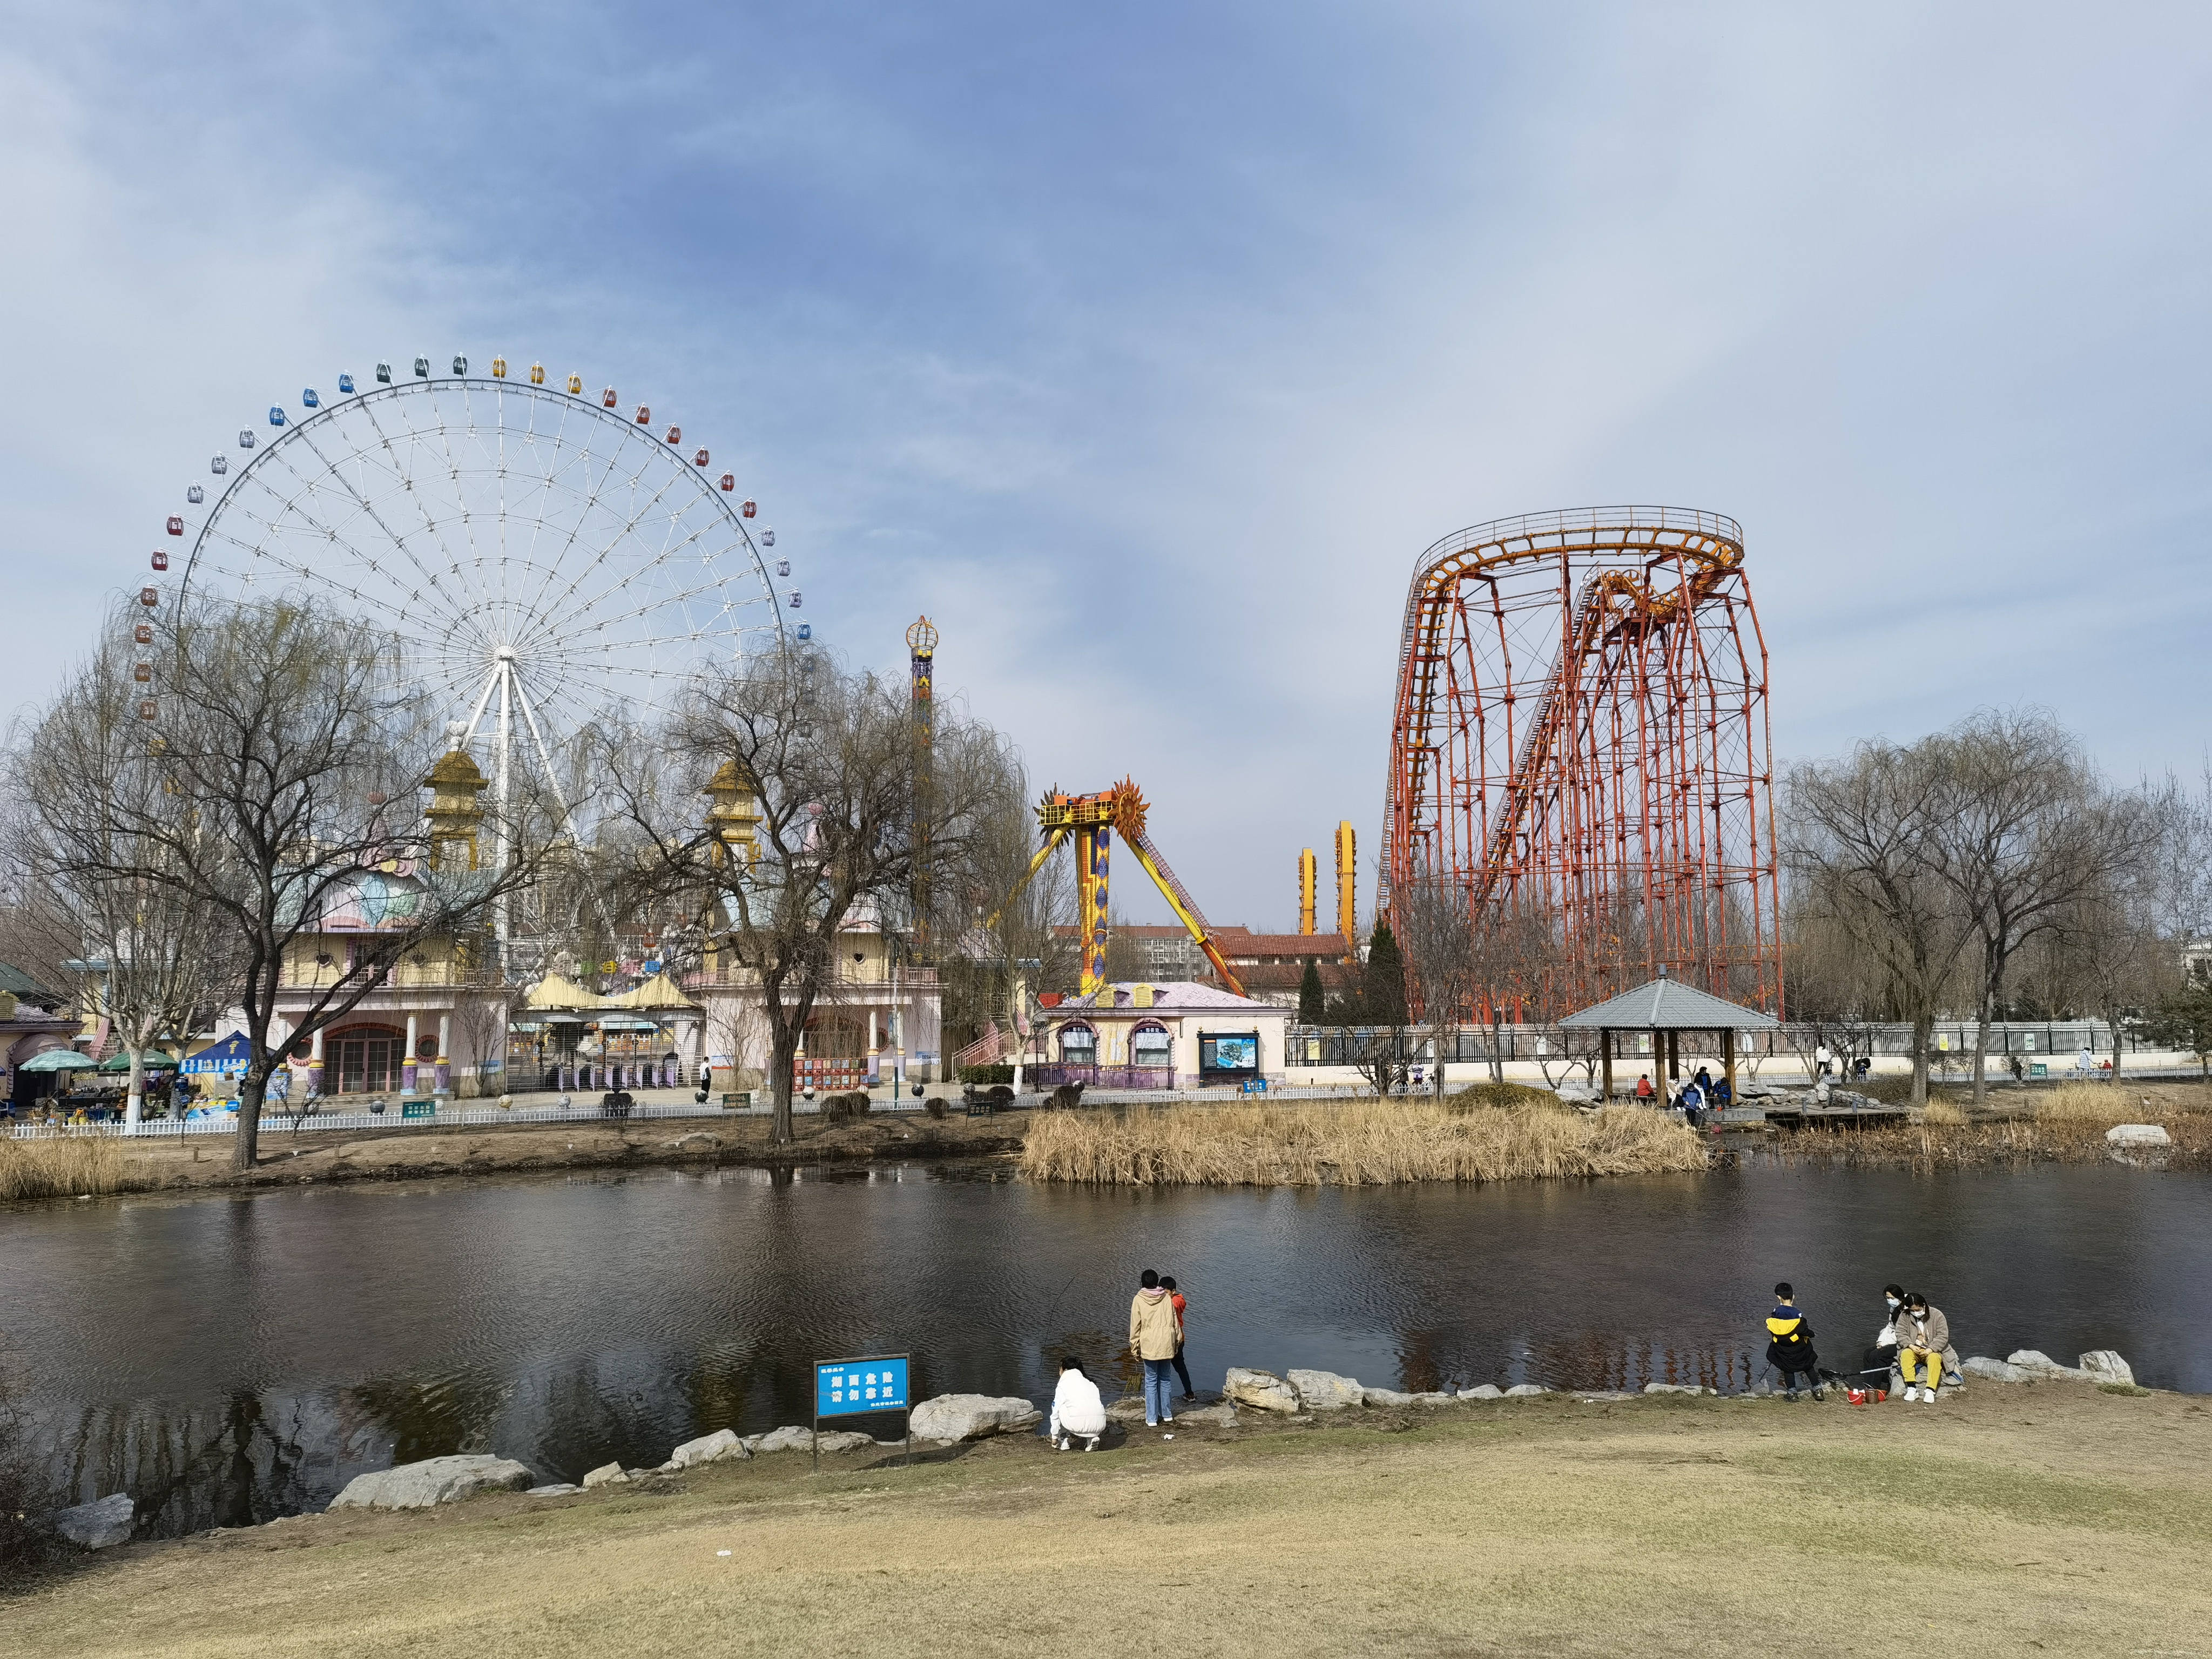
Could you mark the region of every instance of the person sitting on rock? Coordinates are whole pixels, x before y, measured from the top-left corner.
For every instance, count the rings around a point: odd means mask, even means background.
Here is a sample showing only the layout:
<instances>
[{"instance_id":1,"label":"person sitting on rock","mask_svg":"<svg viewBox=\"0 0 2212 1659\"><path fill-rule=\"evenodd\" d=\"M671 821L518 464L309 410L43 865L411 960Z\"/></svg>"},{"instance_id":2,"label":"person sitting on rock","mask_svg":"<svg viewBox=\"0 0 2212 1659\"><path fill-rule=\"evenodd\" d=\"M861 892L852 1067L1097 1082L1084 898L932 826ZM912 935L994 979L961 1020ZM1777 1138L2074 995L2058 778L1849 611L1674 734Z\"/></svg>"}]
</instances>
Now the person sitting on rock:
<instances>
[{"instance_id":1,"label":"person sitting on rock","mask_svg":"<svg viewBox=\"0 0 2212 1659\"><path fill-rule=\"evenodd\" d=\"M1055 1450L1069 1450L1072 1437L1084 1439L1085 1451L1096 1451L1107 1424L1106 1412L1097 1386L1087 1376L1079 1359L1064 1358L1051 1411L1048 1434Z\"/></svg>"},{"instance_id":2,"label":"person sitting on rock","mask_svg":"<svg viewBox=\"0 0 2212 1659\"><path fill-rule=\"evenodd\" d=\"M1787 1398L1794 1401L1800 1396L1796 1379L1801 1375L1808 1381L1815 1401L1825 1400L1825 1389L1817 1368L1817 1357L1814 1348L1812 1328L1795 1304L1793 1286L1787 1281L1775 1285L1776 1304L1765 1321L1770 1340L1767 1352L1768 1361L1782 1376Z\"/></svg>"},{"instance_id":3,"label":"person sitting on rock","mask_svg":"<svg viewBox=\"0 0 2212 1659\"><path fill-rule=\"evenodd\" d=\"M1924 1295L1916 1291L1908 1296L1895 1328L1898 1342L1898 1365L1904 1384L1903 1400L1911 1402L1923 1393L1927 1403L1935 1403L1942 1380L1950 1338L1946 1317L1940 1310L1931 1307Z\"/></svg>"},{"instance_id":4,"label":"person sitting on rock","mask_svg":"<svg viewBox=\"0 0 2212 1659\"><path fill-rule=\"evenodd\" d=\"M1906 1291L1899 1285L1893 1282L1884 1287L1884 1324L1877 1334L1875 1345L1863 1356L1864 1364L1863 1376L1895 1375L1898 1351L1896 1327L1904 1316Z\"/></svg>"}]
</instances>

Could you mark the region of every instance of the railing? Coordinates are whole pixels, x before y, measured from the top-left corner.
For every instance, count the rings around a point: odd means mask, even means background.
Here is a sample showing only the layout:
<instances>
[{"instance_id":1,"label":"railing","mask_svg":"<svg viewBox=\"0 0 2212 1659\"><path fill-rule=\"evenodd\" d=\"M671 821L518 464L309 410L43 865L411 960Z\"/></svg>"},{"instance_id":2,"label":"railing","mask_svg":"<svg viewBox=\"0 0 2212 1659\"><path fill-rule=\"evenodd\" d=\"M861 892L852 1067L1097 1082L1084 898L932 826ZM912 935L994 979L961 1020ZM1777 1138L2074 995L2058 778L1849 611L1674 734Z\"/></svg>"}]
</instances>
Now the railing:
<instances>
[{"instance_id":1,"label":"railing","mask_svg":"<svg viewBox=\"0 0 2212 1659\"><path fill-rule=\"evenodd\" d=\"M1293 1027L1286 1033L1286 1060L1291 1066L1355 1065L1362 1059L1384 1056L1415 1063L1437 1060L1437 1036L1429 1027ZM1442 1059L1451 1063L1500 1060L1579 1065L1597 1056L1594 1037L1585 1030L1566 1035L1555 1026L1512 1025L1493 1028L1469 1024L1444 1036ZM1775 1030L1737 1034L1736 1052L1740 1059L1802 1060L1823 1043L1840 1052L1849 1038L1854 1054L1907 1057L1912 1050L1910 1024L1852 1024L1790 1022ZM2110 1056L2112 1048L2111 1028L2095 1020L1992 1023L1987 1052L1996 1060L2016 1054L2025 1060L2070 1061L2084 1046L2094 1055ZM1936 1064L1971 1065L1976 1027L1972 1022L1944 1021L1936 1024L1930 1038L1930 1058ZM1717 1031L1680 1032L1679 1054L1717 1056L1721 1041ZM1641 1031L1624 1027L1615 1032L1615 1064L1652 1057L1635 1047ZM2124 1034L2122 1053L2133 1054L2149 1047Z\"/></svg>"},{"instance_id":2,"label":"railing","mask_svg":"<svg viewBox=\"0 0 2212 1659\"><path fill-rule=\"evenodd\" d=\"M1146 1091L1171 1089L1175 1081L1173 1066L1107 1066L1074 1063L1045 1063L1024 1067L1024 1079L1041 1088L1053 1088L1071 1084L1098 1088Z\"/></svg>"},{"instance_id":3,"label":"railing","mask_svg":"<svg viewBox=\"0 0 2212 1659\"><path fill-rule=\"evenodd\" d=\"M472 1104L465 1108L441 1103L434 1117L406 1119L395 1111L380 1115L320 1113L306 1116L295 1127L302 1133L448 1129L520 1123L577 1123L604 1121L700 1119L768 1115L773 1107L758 1093L752 1106L725 1108L711 1103L635 1104L618 1114L593 1103L560 1107L520 1107L507 1110ZM0 1124L0 1136L24 1140L92 1137L154 1139L235 1134L236 1116L227 1115L186 1120L152 1120L134 1127L117 1122ZM264 1136L289 1133L295 1127L291 1114L264 1109L258 1127ZM871 1111L920 1111L922 1101L875 1102ZM793 1098L793 1111L800 1116L819 1113L822 1104Z\"/></svg>"}]
</instances>

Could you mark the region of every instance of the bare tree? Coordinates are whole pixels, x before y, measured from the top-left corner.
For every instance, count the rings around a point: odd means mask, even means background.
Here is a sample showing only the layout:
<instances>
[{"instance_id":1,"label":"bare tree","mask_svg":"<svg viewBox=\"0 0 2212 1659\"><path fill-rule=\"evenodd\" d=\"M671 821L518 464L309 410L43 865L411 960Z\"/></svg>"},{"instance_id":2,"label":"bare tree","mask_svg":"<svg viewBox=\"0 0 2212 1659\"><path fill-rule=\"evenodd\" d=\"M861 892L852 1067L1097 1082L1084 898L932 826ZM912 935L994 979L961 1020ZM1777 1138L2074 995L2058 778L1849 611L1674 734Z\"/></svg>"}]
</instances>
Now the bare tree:
<instances>
[{"instance_id":1,"label":"bare tree","mask_svg":"<svg viewBox=\"0 0 2212 1659\"><path fill-rule=\"evenodd\" d=\"M1921 744L1936 786L1929 839L1935 868L1972 928L1978 950L1978 1024L1973 1060L1974 1098L1984 1098L1988 1035L2015 957L2022 947L2100 902L2100 894L2117 892L2149 858L2156 843L2156 827L2139 801L2106 793L2076 742L2042 711L1984 711Z\"/></svg>"},{"instance_id":2,"label":"bare tree","mask_svg":"<svg viewBox=\"0 0 2212 1659\"><path fill-rule=\"evenodd\" d=\"M70 881L164 895L186 912L205 911L230 936L250 1054L240 1091L236 1164L253 1167L266 1085L290 1046L349 1014L422 940L477 930L501 896L528 881L534 866L513 824L503 839L513 853L505 866L477 868L475 858L426 844L415 801L442 734L419 688L406 676L397 642L281 598L237 604L212 600L188 603L156 626L145 659L159 666L159 715L119 757L101 745L115 665L100 656L77 672L33 729L21 757L55 872ZM286 1031L276 1007L295 947L320 932L334 908L368 902L381 915L341 971L314 985Z\"/></svg>"},{"instance_id":3,"label":"bare tree","mask_svg":"<svg viewBox=\"0 0 2212 1659\"><path fill-rule=\"evenodd\" d=\"M1421 1013L1435 1035L1434 1091L1440 1098L1445 1092L1445 1053L1455 1050L1458 1029L1473 1015L1487 967L1484 933L1470 913L1468 890L1462 883L1424 869L1393 896L1391 913L1396 920ZM1500 1074L1494 1046L1492 1060L1494 1079Z\"/></svg>"},{"instance_id":4,"label":"bare tree","mask_svg":"<svg viewBox=\"0 0 2212 1659\"><path fill-rule=\"evenodd\" d=\"M1926 1103L1929 1048L1935 1019L1972 935L1972 922L1938 872L1937 818L1947 805L1939 771L1926 751L1869 741L1844 761L1799 764L1788 775L1786 847L1796 903L1802 912L1832 923L1873 958L1893 1006L1912 1024L1913 1102Z\"/></svg>"},{"instance_id":5,"label":"bare tree","mask_svg":"<svg viewBox=\"0 0 2212 1659\"><path fill-rule=\"evenodd\" d=\"M915 842L915 753L905 687L868 674L845 675L819 650L799 649L747 660L700 685L661 730L617 735L603 750L604 788L623 830L638 884L661 897L684 897L696 908L714 956L758 988L769 1030L773 1139L791 1140L793 1067L801 1036L817 1002L836 995L837 934L863 903L872 907L892 933L912 882ZM927 832L935 887L963 890L987 823L1018 806L1007 785L1019 773L995 733L941 707L937 716ZM702 798L713 791L725 817L702 818Z\"/></svg>"}]
</instances>

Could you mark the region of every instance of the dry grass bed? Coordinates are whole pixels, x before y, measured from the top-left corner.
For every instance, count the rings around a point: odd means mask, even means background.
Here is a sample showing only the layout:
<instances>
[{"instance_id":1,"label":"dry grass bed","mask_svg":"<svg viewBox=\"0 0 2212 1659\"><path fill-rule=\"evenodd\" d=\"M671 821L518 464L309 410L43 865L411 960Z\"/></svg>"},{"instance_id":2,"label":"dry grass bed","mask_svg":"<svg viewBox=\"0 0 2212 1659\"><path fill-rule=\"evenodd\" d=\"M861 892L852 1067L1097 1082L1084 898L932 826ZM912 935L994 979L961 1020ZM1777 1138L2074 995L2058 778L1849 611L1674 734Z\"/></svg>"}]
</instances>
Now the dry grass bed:
<instances>
[{"instance_id":1,"label":"dry grass bed","mask_svg":"<svg viewBox=\"0 0 2212 1659\"><path fill-rule=\"evenodd\" d=\"M161 1184L160 1176L144 1160L127 1156L120 1141L108 1137L79 1137L46 1140L0 1139L0 1200L68 1198L147 1190Z\"/></svg>"},{"instance_id":2,"label":"dry grass bed","mask_svg":"<svg viewBox=\"0 0 2212 1659\"><path fill-rule=\"evenodd\" d=\"M1552 1103L1484 1108L1456 1097L1452 1102L1395 1100L1300 1105L1264 1103L1042 1115L1030 1125L1019 1167L1035 1179L1099 1184L1239 1186L1375 1185L1429 1181L1486 1181L1702 1170L1708 1155L1697 1136L1679 1121L1646 1109L1619 1108L1586 1114Z\"/></svg>"},{"instance_id":3,"label":"dry grass bed","mask_svg":"<svg viewBox=\"0 0 2212 1659\"><path fill-rule=\"evenodd\" d=\"M1814 1127L1778 1138L1773 1151L1785 1161L1814 1160L1852 1167L1977 1168L2024 1167L2036 1164L2103 1164L2112 1156L2105 1131L2118 1123L2153 1123L2165 1127L2172 1144L2153 1153L2133 1154L2138 1162L2171 1170L2212 1169L2212 1091L2199 1084L2131 1084L2124 1079L2118 1083L2068 1083L2047 1091L1996 1092L2000 1115L1977 1116L1956 1097L1932 1098L1920 1121L1852 1129L1840 1133Z\"/></svg>"},{"instance_id":4,"label":"dry grass bed","mask_svg":"<svg viewBox=\"0 0 2212 1659\"><path fill-rule=\"evenodd\" d=\"M486 1499L425 1516L329 1516L117 1553L69 1582L0 1607L0 1654L179 1659L580 1654L1208 1655L1768 1655L1783 1617L1790 1650L1820 1654L2203 1652L2212 1613L2212 1441L2203 1407L2172 1395L2124 1400L2063 1385L1977 1389L1954 1410L1725 1401L1453 1407L1407 1423L1367 1413L1224 1437L1188 1434L1092 1456L1051 1455L1033 1440L988 1443L915 1470L845 1466L814 1479L797 1456L702 1471L659 1496L632 1490L570 1500ZM1915 1500L1899 1504L1899 1469L1910 1470Z\"/></svg>"}]
</instances>

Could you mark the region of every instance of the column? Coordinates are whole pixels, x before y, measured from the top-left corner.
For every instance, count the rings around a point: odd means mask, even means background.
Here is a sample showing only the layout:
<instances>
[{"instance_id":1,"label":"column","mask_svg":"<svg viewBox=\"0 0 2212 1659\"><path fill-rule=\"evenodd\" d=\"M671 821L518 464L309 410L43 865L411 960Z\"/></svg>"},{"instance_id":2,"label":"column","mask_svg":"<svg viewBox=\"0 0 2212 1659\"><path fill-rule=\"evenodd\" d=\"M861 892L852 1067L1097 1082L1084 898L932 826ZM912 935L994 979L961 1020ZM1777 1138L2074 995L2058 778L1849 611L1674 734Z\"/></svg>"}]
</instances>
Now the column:
<instances>
[{"instance_id":1,"label":"column","mask_svg":"<svg viewBox=\"0 0 2212 1659\"><path fill-rule=\"evenodd\" d=\"M442 1013L439 1016L438 1049L434 1067L434 1091L441 1095L449 1093L451 1089L450 1047L450 1015Z\"/></svg>"},{"instance_id":2,"label":"column","mask_svg":"<svg viewBox=\"0 0 2212 1659\"><path fill-rule=\"evenodd\" d=\"M325 1072L324 1029L319 1027L313 1034L306 1080L307 1091L312 1096L319 1096L323 1091Z\"/></svg>"},{"instance_id":3,"label":"column","mask_svg":"<svg viewBox=\"0 0 2212 1659\"><path fill-rule=\"evenodd\" d=\"M410 1012L406 1018L405 1045L401 1069L400 1086L403 1093L412 1094L417 1088L417 1068L416 1057L419 1014Z\"/></svg>"},{"instance_id":4,"label":"column","mask_svg":"<svg viewBox=\"0 0 2212 1659\"><path fill-rule=\"evenodd\" d=\"M1613 1091L1613 1034L1610 1029L1601 1030L1601 1102L1609 1102Z\"/></svg>"},{"instance_id":5,"label":"column","mask_svg":"<svg viewBox=\"0 0 2212 1659\"><path fill-rule=\"evenodd\" d=\"M1729 1092L1730 1107L1735 1104L1736 1079L1735 1034L1732 1028L1723 1030L1722 1036L1723 1055L1725 1080Z\"/></svg>"},{"instance_id":6,"label":"column","mask_svg":"<svg viewBox=\"0 0 2212 1659\"><path fill-rule=\"evenodd\" d=\"M879 1081L879 1053L878 1011L872 1006L867 1012L867 1036L866 1053L866 1085L872 1087Z\"/></svg>"}]
</instances>

